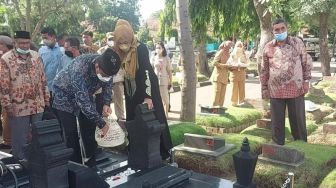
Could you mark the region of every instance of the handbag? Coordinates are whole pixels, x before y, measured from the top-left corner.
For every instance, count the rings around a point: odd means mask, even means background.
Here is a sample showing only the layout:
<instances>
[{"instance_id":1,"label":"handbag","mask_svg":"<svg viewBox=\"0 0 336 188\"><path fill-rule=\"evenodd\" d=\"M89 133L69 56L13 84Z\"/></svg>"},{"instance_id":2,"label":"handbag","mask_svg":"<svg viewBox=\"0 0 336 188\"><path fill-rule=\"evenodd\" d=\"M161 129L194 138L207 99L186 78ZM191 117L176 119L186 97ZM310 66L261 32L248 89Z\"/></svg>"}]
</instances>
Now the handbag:
<instances>
[{"instance_id":1,"label":"handbag","mask_svg":"<svg viewBox=\"0 0 336 188\"><path fill-rule=\"evenodd\" d=\"M115 147L123 144L125 141L126 134L125 133L116 120L112 119L112 118L110 115L108 118L104 118L105 122L106 122L106 126L109 126L109 130L108 131L104 137L101 136L101 132L100 128L96 127L95 138L96 140L98 145L102 147Z\"/></svg>"}]
</instances>

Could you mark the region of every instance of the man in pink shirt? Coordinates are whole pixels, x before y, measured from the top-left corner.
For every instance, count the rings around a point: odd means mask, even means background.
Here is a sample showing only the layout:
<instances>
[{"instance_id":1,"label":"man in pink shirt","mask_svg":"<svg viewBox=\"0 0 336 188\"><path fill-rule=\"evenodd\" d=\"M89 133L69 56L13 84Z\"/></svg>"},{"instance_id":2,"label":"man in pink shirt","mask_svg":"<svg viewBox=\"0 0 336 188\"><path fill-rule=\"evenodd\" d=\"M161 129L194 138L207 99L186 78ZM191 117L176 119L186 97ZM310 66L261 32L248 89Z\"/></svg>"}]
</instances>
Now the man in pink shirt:
<instances>
[{"instance_id":1,"label":"man in pink shirt","mask_svg":"<svg viewBox=\"0 0 336 188\"><path fill-rule=\"evenodd\" d=\"M309 86L309 81L311 78L311 71L312 65L310 56L307 54L303 41L296 37L287 36L287 22L283 19L278 19L273 22L273 32L275 39L266 44L263 54L263 59L260 78L262 91L262 99L270 99L271 109L272 131L272 138L274 142L280 145L285 145L285 111L287 106L292 135L295 140L300 140L307 141L306 121L305 114L304 95L308 92Z\"/></svg>"}]
</instances>

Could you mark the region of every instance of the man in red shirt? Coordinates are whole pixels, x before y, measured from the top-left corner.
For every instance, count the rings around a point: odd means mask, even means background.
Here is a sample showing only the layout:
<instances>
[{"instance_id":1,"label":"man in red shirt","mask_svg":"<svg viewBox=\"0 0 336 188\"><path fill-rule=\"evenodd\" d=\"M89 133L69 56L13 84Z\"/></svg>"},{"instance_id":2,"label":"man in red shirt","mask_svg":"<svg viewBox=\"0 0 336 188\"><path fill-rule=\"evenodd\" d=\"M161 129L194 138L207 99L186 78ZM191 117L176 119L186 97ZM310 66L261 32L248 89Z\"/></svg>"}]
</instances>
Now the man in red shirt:
<instances>
[{"instance_id":1,"label":"man in red shirt","mask_svg":"<svg viewBox=\"0 0 336 188\"><path fill-rule=\"evenodd\" d=\"M307 53L303 41L296 37L287 36L287 22L283 19L278 19L273 22L273 32L275 39L266 44L263 54L263 59L260 78L262 91L262 99L270 99L271 109L272 131L272 138L274 142L280 145L284 145L285 141L285 111L287 106L292 135L295 140L300 140L307 141L306 121L305 114L304 95L308 92L311 75L312 62L310 57Z\"/></svg>"}]
</instances>

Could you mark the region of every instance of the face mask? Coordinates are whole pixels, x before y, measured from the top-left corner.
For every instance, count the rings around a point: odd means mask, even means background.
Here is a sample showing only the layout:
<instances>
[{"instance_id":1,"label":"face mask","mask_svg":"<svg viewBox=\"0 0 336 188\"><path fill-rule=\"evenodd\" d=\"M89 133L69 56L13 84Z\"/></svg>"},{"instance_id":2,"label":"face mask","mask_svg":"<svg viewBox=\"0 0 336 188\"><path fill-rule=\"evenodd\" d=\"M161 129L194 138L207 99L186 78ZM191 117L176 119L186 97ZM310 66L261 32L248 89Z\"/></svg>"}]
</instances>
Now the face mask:
<instances>
[{"instance_id":1,"label":"face mask","mask_svg":"<svg viewBox=\"0 0 336 188\"><path fill-rule=\"evenodd\" d=\"M120 50L122 50L124 52L128 52L130 48L130 45L126 44L123 44L119 46Z\"/></svg>"},{"instance_id":2,"label":"face mask","mask_svg":"<svg viewBox=\"0 0 336 188\"><path fill-rule=\"evenodd\" d=\"M274 34L276 40L279 41L284 41L287 37L287 31L279 34Z\"/></svg>"},{"instance_id":3,"label":"face mask","mask_svg":"<svg viewBox=\"0 0 336 188\"><path fill-rule=\"evenodd\" d=\"M20 48L16 48L16 51L20 54L21 54L25 55L30 53L30 49L26 50L24 50Z\"/></svg>"},{"instance_id":4,"label":"face mask","mask_svg":"<svg viewBox=\"0 0 336 188\"><path fill-rule=\"evenodd\" d=\"M237 47L236 51L239 53L240 53L244 50L240 47Z\"/></svg>"},{"instance_id":5,"label":"face mask","mask_svg":"<svg viewBox=\"0 0 336 188\"><path fill-rule=\"evenodd\" d=\"M110 47L114 46L114 41L107 41L107 45Z\"/></svg>"},{"instance_id":6,"label":"face mask","mask_svg":"<svg viewBox=\"0 0 336 188\"><path fill-rule=\"evenodd\" d=\"M100 74L97 74L98 79L103 82L109 82L110 81L112 77L104 77Z\"/></svg>"},{"instance_id":7,"label":"face mask","mask_svg":"<svg viewBox=\"0 0 336 188\"><path fill-rule=\"evenodd\" d=\"M71 58L75 57L74 56L72 52L70 51L65 51L65 53L64 51L65 55Z\"/></svg>"},{"instance_id":8,"label":"face mask","mask_svg":"<svg viewBox=\"0 0 336 188\"><path fill-rule=\"evenodd\" d=\"M161 54L162 52L162 50L160 49L156 49L156 54Z\"/></svg>"},{"instance_id":9,"label":"face mask","mask_svg":"<svg viewBox=\"0 0 336 188\"><path fill-rule=\"evenodd\" d=\"M53 46L54 42L50 40L44 39L43 38L43 43L47 46Z\"/></svg>"}]
</instances>

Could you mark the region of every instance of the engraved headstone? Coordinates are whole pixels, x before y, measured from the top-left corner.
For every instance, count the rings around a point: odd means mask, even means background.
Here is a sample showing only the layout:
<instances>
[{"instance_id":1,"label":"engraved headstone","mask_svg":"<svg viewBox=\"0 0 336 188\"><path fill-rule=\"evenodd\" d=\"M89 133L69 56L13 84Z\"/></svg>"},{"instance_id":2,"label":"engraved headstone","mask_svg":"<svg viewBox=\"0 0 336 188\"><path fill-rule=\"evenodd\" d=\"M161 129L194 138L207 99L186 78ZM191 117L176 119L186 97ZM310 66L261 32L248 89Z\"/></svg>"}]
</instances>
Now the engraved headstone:
<instances>
[{"instance_id":1,"label":"engraved headstone","mask_svg":"<svg viewBox=\"0 0 336 188\"><path fill-rule=\"evenodd\" d=\"M259 119L256 121L257 125L258 128L271 129L271 120L269 119Z\"/></svg>"},{"instance_id":2,"label":"engraved headstone","mask_svg":"<svg viewBox=\"0 0 336 188\"><path fill-rule=\"evenodd\" d=\"M175 147L174 149L178 151L184 151L192 153L205 155L210 156L217 157L223 154L224 154L234 148L234 145L225 143L225 140L222 138L210 136L201 135L185 133L185 139L184 144Z\"/></svg>"},{"instance_id":3,"label":"engraved headstone","mask_svg":"<svg viewBox=\"0 0 336 188\"><path fill-rule=\"evenodd\" d=\"M214 151L220 148L225 146L225 140L221 138L218 138L210 136L199 135L187 133L184 134L185 137L184 146L189 147L208 150L210 151Z\"/></svg>"},{"instance_id":4,"label":"engraved headstone","mask_svg":"<svg viewBox=\"0 0 336 188\"><path fill-rule=\"evenodd\" d=\"M216 114L225 114L225 112L227 109L228 108L217 106L208 106L200 105L201 109L201 113Z\"/></svg>"},{"instance_id":5,"label":"engraved headstone","mask_svg":"<svg viewBox=\"0 0 336 188\"><path fill-rule=\"evenodd\" d=\"M295 149L289 148L285 146L278 145L272 144L264 144L262 147L262 153L259 157L260 160L266 161L277 164L295 167L297 167L304 163L304 153Z\"/></svg>"}]
</instances>

